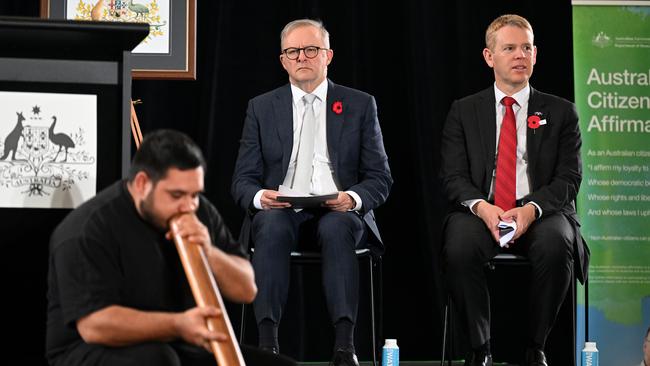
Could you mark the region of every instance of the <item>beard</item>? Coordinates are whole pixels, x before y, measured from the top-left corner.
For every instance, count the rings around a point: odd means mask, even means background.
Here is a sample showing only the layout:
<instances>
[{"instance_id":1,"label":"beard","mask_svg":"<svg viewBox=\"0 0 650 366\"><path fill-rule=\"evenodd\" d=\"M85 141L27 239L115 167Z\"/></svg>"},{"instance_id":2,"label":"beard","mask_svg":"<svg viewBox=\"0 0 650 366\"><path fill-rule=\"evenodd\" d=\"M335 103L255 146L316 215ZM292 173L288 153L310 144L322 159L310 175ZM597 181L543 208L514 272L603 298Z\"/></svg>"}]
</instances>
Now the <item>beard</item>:
<instances>
[{"instance_id":1,"label":"beard","mask_svg":"<svg viewBox=\"0 0 650 366\"><path fill-rule=\"evenodd\" d=\"M167 231L167 220L159 215L156 211L154 205L153 196L153 192L151 192L139 203L140 212L144 220L149 223L157 229L163 231Z\"/></svg>"}]
</instances>

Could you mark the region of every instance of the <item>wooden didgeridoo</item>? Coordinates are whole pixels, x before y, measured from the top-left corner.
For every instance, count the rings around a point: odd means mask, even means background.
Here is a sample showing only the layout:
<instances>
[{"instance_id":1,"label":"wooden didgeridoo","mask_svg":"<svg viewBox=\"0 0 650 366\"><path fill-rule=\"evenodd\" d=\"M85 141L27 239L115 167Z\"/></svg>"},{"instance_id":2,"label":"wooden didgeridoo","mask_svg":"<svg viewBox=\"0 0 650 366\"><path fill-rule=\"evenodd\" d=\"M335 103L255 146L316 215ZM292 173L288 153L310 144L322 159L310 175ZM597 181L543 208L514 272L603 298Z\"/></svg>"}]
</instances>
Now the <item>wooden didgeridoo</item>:
<instances>
[{"instance_id":1,"label":"wooden didgeridoo","mask_svg":"<svg viewBox=\"0 0 650 366\"><path fill-rule=\"evenodd\" d=\"M205 253L201 245L184 240L178 233L179 229L177 219L182 216L176 216L170 220L170 226L175 244L197 305L198 307L212 306L222 311L222 316L217 318L207 318L206 322L208 330L219 332L227 335L228 341L210 341L210 347L219 366L246 366L235 337L234 332L210 267Z\"/></svg>"}]
</instances>

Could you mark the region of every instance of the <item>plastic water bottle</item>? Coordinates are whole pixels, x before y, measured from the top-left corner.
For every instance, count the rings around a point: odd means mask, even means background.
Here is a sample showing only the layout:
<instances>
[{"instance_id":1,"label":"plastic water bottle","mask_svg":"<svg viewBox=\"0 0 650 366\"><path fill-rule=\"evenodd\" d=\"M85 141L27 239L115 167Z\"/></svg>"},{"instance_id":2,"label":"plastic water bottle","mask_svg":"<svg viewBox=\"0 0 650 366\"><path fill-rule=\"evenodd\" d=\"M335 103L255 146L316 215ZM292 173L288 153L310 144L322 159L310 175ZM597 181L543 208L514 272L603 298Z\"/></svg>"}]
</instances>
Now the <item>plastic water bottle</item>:
<instances>
[{"instance_id":1,"label":"plastic water bottle","mask_svg":"<svg viewBox=\"0 0 650 366\"><path fill-rule=\"evenodd\" d=\"M599 362L598 351L596 347L596 342L586 342L583 350L582 351L582 366L598 366Z\"/></svg>"},{"instance_id":2,"label":"plastic water bottle","mask_svg":"<svg viewBox=\"0 0 650 366\"><path fill-rule=\"evenodd\" d=\"M386 339L382 354L382 366L399 366L399 348L396 339Z\"/></svg>"}]
</instances>

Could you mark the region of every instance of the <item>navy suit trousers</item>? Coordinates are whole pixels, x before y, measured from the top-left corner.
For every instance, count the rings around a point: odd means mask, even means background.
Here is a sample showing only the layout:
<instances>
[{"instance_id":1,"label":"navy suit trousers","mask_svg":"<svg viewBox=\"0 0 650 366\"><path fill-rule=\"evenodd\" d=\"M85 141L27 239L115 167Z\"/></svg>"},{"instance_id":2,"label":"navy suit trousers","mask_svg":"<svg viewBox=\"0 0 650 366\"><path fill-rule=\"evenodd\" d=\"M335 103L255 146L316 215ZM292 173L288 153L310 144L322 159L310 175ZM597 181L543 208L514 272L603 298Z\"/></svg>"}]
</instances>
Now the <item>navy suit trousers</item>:
<instances>
[{"instance_id":1,"label":"navy suit trousers","mask_svg":"<svg viewBox=\"0 0 650 366\"><path fill-rule=\"evenodd\" d=\"M251 232L255 250L252 261L255 272L258 291L254 304L255 315L258 324L266 318L278 325L288 296L290 269L290 252L298 249L301 228L306 225L314 228L315 233L308 233L315 238L322 255L322 271L323 285L329 313L333 323L345 317L352 322L356 321L359 297L359 270L355 250L365 242L365 224L356 212L338 212L321 209L313 210L308 209L296 212L292 209L271 209L257 212L253 218Z\"/></svg>"}]
</instances>

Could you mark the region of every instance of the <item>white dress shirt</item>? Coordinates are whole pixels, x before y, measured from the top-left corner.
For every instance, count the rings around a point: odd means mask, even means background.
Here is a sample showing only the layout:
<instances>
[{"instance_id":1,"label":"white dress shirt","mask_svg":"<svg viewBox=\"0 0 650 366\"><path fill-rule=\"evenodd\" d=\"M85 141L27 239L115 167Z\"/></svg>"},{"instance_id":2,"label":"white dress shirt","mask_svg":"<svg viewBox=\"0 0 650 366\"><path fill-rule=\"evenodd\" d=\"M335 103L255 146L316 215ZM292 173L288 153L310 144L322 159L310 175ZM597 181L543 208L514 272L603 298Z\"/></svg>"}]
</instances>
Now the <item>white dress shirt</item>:
<instances>
[{"instance_id":1,"label":"white dress shirt","mask_svg":"<svg viewBox=\"0 0 650 366\"><path fill-rule=\"evenodd\" d=\"M526 87L511 96L517 102L512 106L516 119L517 142L516 151L516 199L518 200L524 197L530 193L530 187L528 173L528 157L526 145L527 141L527 129L528 103L530 95L530 87L528 83ZM505 115L506 108L500 101L508 95L498 89L494 83L496 119L496 146L494 159L496 160L498 152L499 138L502 122ZM474 214L474 205L483 199L464 200L463 205L469 207ZM496 175L494 170L493 170L488 199L492 199L494 194L494 186ZM542 213L541 207L534 202L529 202L536 206L540 218Z\"/></svg>"},{"instance_id":2,"label":"white dress shirt","mask_svg":"<svg viewBox=\"0 0 650 366\"><path fill-rule=\"evenodd\" d=\"M313 170L310 188L310 192L302 192L307 195L321 195L340 191L334 180L333 170L329 155L327 141L327 130L326 126L327 106L327 97L328 83L326 78L311 94L315 95L316 97L313 103L314 114L316 119L313 166ZM294 179L301 129L305 110L305 106L302 99L306 92L291 84L292 99L293 121L293 145L288 168L283 183L284 186L291 187ZM356 192L350 191L345 191L355 200L356 206L351 210L360 210L362 206L361 198ZM253 201L254 205L257 209L262 209L261 202L261 196L265 190L261 190L256 193Z\"/></svg>"}]
</instances>

